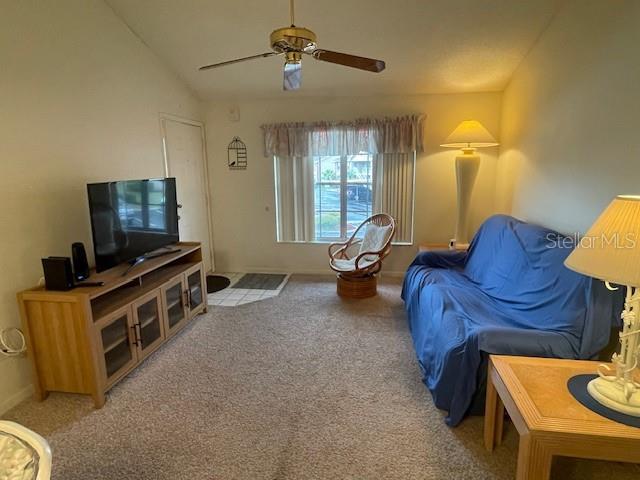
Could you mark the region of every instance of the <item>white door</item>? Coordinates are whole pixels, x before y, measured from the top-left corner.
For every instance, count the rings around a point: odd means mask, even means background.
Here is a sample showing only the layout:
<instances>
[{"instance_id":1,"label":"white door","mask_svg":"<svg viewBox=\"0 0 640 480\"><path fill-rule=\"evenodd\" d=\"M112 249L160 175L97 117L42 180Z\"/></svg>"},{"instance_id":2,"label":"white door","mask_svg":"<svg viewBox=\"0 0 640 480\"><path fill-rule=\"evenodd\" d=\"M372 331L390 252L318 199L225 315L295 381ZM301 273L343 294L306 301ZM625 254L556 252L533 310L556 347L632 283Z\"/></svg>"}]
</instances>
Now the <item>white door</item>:
<instances>
[{"instance_id":1,"label":"white door","mask_svg":"<svg viewBox=\"0 0 640 480\"><path fill-rule=\"evenodd\" d=\"M179 233L181 241L197 241L202 243L202 252L205 271L212 271L214 267L213 259L209 195L209 184L207 175L206 154L203 123L162 115L161 120L164 148L166 177L176 177L177 198L178 204L182 206L179 210Z\"/></svg>"}]
</instances>

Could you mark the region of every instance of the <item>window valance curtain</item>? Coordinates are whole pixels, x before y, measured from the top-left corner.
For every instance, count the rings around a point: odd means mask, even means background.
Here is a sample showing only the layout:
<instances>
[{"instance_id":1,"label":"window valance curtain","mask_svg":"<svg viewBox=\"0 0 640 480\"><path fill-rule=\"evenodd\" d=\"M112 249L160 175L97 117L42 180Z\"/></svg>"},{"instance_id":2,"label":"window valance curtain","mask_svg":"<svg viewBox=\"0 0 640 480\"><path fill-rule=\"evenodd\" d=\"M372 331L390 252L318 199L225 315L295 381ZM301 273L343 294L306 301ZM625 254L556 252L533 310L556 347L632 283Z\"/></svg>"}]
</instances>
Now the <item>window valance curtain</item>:
<instances>
[{"instance_id":1,"label":"window valance curtain","mask_svg":"<svg viewBox=\"0 0 640 480\"><path fill-rule=\"evenodd\" d=\"M396 118L370 119L360 119L350 122L283 123L265 125L261 127L264 133L264 154L268 157L281 157L285 158L342 155L351 155L366 153L374 155L390 153L394 154L420 152L424 151L423 133L424 129L424 116L410 115Z\"/></svg>"}]
</instances>

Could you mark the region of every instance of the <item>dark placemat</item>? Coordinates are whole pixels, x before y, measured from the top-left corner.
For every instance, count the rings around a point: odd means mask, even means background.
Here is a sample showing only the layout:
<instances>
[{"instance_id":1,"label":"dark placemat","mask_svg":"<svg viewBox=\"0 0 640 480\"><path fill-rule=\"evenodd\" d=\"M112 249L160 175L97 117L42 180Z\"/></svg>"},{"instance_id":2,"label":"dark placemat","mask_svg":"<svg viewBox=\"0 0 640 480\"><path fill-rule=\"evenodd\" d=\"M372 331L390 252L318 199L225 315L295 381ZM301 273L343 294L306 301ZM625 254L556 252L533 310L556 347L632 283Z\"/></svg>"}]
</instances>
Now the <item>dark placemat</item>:
<instances>
[{"instance_id":1,"label":"dark placemat","mask_svg":"<svg viewBox=\"0 0 640 480\"><path fill-rule=\"evenodd\" d=\"M213 293L222 290L230 285L230 280L226 277L218 275L207 275L206 279L207 287L207 293Z\"/></svg>"},{"instance_id":2,"label":"dark placemat","mask_svg":"<svg viewBox=\"0 0 640 480\"><path fill-rule=\"evenodd\" d=\"M588 393L587 386L590 381L598 376L597 374L584 374L574 376L568 380L567 385L570 392L578 402L587 408L604 417L613 421L624 424L628 426L640 428L640 417L636 417L613 410L601 404Z\"/></svg>"},{"instance_id":3,"label":"dark placemat","mask_svg":"<svg viewBox=\"0 0 640 480\"><path fill-rule=\"evenodd\" d=\"M280 284L285 280L286 276L285 274L265 274L247 273L230 288L245 289L277 290Z\"/></svg>"}]
</instances>

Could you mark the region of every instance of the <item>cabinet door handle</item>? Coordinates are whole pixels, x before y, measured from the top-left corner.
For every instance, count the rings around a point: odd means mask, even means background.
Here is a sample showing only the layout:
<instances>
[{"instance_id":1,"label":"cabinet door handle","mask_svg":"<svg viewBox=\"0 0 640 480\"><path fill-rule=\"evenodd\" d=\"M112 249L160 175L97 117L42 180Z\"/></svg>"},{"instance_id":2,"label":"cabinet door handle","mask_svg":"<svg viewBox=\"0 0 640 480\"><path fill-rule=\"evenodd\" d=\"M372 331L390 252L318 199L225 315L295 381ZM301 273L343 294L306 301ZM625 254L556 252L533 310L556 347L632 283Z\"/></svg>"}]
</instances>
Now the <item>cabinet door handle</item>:
<instances>
[{"instance_id":1,"label":"cabinet door handle","mask_svg":"<svg viewBox=\"0 0 640 480\"><path fill-rule=\"evenodd\" d=\"M134 325L130 327L133 331L133 341L131 342L132 344L137 346L139 344L138 342L138 338L136 326L138 324L134 324Z\"/></svg>"}]
</instances>

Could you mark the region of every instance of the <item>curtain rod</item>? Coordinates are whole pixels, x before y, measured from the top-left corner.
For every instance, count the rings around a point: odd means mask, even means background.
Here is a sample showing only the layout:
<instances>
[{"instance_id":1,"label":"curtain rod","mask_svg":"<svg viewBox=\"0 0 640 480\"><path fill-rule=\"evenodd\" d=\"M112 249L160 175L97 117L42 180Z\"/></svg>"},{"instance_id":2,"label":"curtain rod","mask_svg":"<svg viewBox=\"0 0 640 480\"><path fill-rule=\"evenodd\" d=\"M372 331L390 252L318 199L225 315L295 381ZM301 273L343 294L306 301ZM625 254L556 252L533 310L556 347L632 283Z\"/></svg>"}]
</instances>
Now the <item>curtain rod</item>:
<instances>
[{"instance_id":1,"label":"curtain rod","mask_svg":"<svg viewBox=\"0 0 640 480\"><path fill-rule=\"evenodd\" d=\"M278 127L298 128L321 127L339 127L360 126L370 124L390 123L407 121L420 122L426 118L426 114L408 114L403 116L391 117L387 116L378 118L364 117L354 119L356 120L322 121L298 122L281 122L261 125L262 129Z\"/></svg>"}]
</instances>

